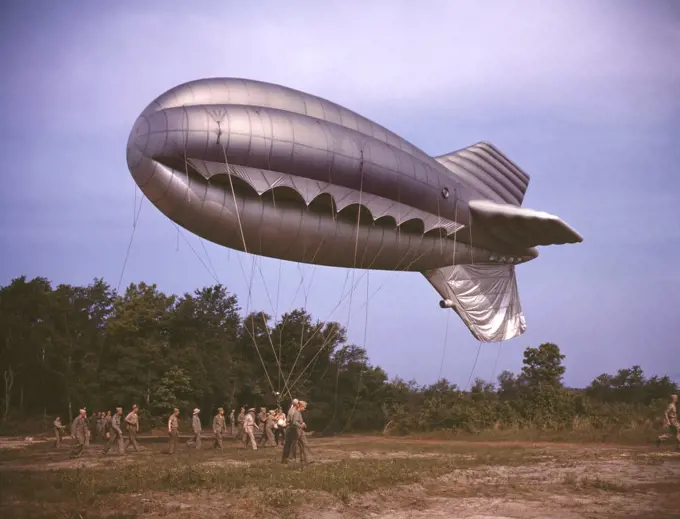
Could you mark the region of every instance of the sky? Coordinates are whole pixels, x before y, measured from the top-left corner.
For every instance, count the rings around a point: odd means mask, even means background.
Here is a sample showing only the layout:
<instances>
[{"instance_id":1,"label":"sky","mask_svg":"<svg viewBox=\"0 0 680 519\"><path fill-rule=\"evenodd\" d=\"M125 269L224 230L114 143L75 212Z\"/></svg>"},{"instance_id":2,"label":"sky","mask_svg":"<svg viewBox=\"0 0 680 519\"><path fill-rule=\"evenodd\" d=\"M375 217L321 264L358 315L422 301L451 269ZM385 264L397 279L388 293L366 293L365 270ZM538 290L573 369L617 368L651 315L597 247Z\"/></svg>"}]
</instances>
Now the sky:
<instances>
[{"instance_id":1,"label":"sky","mask_svg":"<svg viewBox=\"0 0 680 519\"><path fill-rule=\"evenodd\" d=\"M520 371L525 347L556 342L566 356L566 384L583 387L599 374L640 364L646 373L680 378L678 360L680 328L680 59L680 3L672 1L597 0L457 1L399 1L144 1L97 2L5 0L0 7L0 150L3 160L0 194L0 286L21 275L47 277L54 283L86 284L101 276L114 287L144 280L167 292L181 294L219 281L238 297L243 311L258 309L274 315L302 306L320 320L335 320L348 327L350 341L366 348L371 360L391 376L426 384L443 377L465 388L471 377L492 378L503 370ZM532 177L522 206L557 214L585 238L582 244L542 247L538 259L517 267L518 287L528 327L526 334L500 344L478 344L454 313L439 309L437 293L420 274L354 271L260 258L220 247L177 228L148 201L142 207L125 271L123 265L133 227L134 206L141 199L127 168L125 147L133 122L149 102L178 83L213 76L249 78L277 83L329 99L380 123L433 156L484 140L493 143ZM354 277L356 289L342 301Z\"/></svg>"}]
</instances>

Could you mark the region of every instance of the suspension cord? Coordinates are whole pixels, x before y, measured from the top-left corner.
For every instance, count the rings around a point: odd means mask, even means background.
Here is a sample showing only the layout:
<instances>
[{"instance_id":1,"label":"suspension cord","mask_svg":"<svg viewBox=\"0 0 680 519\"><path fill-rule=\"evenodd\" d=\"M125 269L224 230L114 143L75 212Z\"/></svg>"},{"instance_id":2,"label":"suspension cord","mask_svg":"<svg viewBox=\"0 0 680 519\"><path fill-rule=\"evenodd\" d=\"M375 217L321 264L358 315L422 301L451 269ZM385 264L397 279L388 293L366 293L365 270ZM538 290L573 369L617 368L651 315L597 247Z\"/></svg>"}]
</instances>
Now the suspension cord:
<instances>
[{"instance_id":1,"label":"suspension cord","mask_svg":"<svg viewBox=\"0 0 680 519\"><path fill-rule=\"evenodd\" d=\"M230 169L227 158L226 149L222 146L223 153L233 201L237 218L238 227L244 250L244 252L248 253L247 246L240 217L240 213L237 202ZM275 389L271 380L265 363L258 346L257 341L254 335L254 320L251 315L251 324L253 324L253 334L249 331L247 326L244 327L251 337L264 371L266 377L269 383L272 393L275 393ZM249 293L252 291L252 276L251 274ZM263 319L265 328L268 327L266 320ZM272 342L272 350L274 348ZM274 353L276 355L275 350Z\"/></svg>"},{"instance_id":2,"label":"suspension cord","mask_svg":"<svg viewBox=\"0 0 680 519\"><path fill-rule=\"evenodd\" d=\"M475 359L470 373L467 385L466 392L470 389L471 380L475 370L479 356L482 342L480 340L479 343Z\"/></svg>"},{"instance_id":3,"label":"suspension cord","mask_svg":"<svg viewBox=\"0 0 680 519\"><path fill-rule=\"evenodd\" d=\"M137 228L142 207L144 201L146 197L143 194L134 218L133 225L128 245L123 264L116 289L116 293L118 293L121 285L130 254L135 234ZM136 202L136 188L135 190L135 204Z\"/></svg>"}]
</instances>

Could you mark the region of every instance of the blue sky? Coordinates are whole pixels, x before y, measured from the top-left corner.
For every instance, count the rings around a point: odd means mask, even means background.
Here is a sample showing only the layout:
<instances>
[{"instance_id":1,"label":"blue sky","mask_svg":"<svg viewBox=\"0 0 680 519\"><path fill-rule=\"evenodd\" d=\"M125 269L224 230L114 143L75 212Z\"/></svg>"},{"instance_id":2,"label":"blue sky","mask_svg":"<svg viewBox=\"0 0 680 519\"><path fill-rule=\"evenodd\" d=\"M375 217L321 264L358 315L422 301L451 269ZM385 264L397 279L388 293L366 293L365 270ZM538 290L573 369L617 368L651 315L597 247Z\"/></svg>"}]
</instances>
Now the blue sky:
<instances>
[{"instance_id":1,"label":"blue sky","mask_svg":"<svg viewBox=\"0 0 680 519\"><path fill-rule=\"evenodd\" d=\"M1 16L0 148L3 160L0 196L0 285L20 275L49 277L55 283L85 284L99 276L117 286L132 226L135 188L125 162L125 145L133 122L149 101L178 83L207 76L234 76L276 82L330 99L379 122L434 156L487 139L532 175L524 206L557 214L585 236L582 244L541 248L539 259L518 267L519 289L529 331L499 347L496 343L483 345L473 376L488 378L504 369L520 370L523 348L551 340L567 355L567 384L583 386L599 374L638 364L649 374L667 374L679 380L680 228L680 4L672 1L420 1L418 11L407 1L282 2L178 1L57 2L3 1ZM214 265L218 279L239 296L242 307L262 309L271 314L304 305L316 317L349 324L350 339L368 350L371 360L392 375L429 384L440 374L465 387L477 352L477 342L454 314L439 309L437 293L420 274L372 272L362 278L353 295L335 311L348 271L256 258L251 299L249 295L252 256L218 247L184 232L197 253ZM151 281L167 292L183 293L215 281L190 249L167 218L145 201L123 281Z\"/></svg>"}]
</instances>

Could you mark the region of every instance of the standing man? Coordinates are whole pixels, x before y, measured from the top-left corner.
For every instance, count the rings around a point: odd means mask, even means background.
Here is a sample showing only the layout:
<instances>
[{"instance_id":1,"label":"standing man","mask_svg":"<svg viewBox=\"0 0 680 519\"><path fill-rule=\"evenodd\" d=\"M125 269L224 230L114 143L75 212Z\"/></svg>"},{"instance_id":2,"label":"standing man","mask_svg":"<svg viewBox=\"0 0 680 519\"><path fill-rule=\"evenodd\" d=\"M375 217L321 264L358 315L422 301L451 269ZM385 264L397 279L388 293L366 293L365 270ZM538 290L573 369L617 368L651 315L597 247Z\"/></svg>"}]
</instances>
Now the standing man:
<instances>
[{"instance_id":1,"label":"standing man","mask_svg":"<svg viewBox=\"0 0 680 519\"><path fill-rule=\"evenodd\" d=\"M657 447L668 438L675 437L676 441L676 450L680 451L680 425L677 419L677 404L678 396L674 393L671 397L671 400L664 414L664 426L667 430L667 432L659 436L656 441Z\"/></svg>"},{"instance_id":2,"label":"standing man","mask_svg":"<svg viewBox=\"0 0 680 519\"><path fill-rule=\"evenodd\" d=\"M218 408L218 412L214 417L212 426L215 438L213 448L218 448L223 449L223 445L222 436L223 432L226 432L226 426L224 414L224 408Z\"/></svg>"},{"instance_id":3,"label":"standing man","mask_svg":"<svg viewBox=\"0 0 680 519\"><path fill-rule=\"evenodd\" d=\"M193 411L192 425L192 429L194 434L193 438L187 441L186 445L189 447L193 444L195 444L198 451L201 447L201 435L202 427L199 416L200 409L196 408Z\"/></svg>"},{"instance_id":4,"label":"standing man","mask_svg":"<svg viewBox=\"0 0 680 519\"><path fill-rule=\"evenodd\" d=\"M309 448L305 431L306 427L302 414L306 410L307 404L305 401L299 401L296 412L294 414L293 421L298 430L298 444L301 463L311 463Z\"/></svg>"},{"instance_id":5,"label":"standing man","mask_svg":"<svg viewBox=\"0 0 680 519\"><path fill-rule=\"evenodd\" d=\"M244 433L243 437L244 441L244 446L247 448L248 441L249 439L253 450L257 450L257 445L255 441L254 434L254 430L256 427L259 431L259 426L255 422L255 408L250 408L245 416L244 423Z\"/></svg>"},{"instance_id":6,"label":"standing man","mask_svg":"<svg viewBox=\"0 0 680 519\"><path fill-rule=\"evenodd\" d=\"M134 447L135 452L139 452L139 446L137 442L137 436L139 429L138 407L135 403L132 407L132 411L125 417L125 423L127 428L128 436L128 442L126 442L124 450L126 451L130 444Z\"/></svg>"},{"instance_id":7,"label":"standing man","mask_svg":"<svg viewBox=\"0 0 680 519\"><path fill-rule=\"evenodd\" d=\"M84 447L89 447L91 435L91 419L87 417L86 413L86 429ZM85 406L83 409L87 413L87 410Z\"/></svg>"},{"instance_id":8,"label":"standing man","mask_svg":"<svg viewBox=\"0 0 680 519\"><path fill-rule=\"evenodd\" d=\"M241 406L239 414L237 418L237 438L239 441L243 441L244 437L244 430L245 412L245 408Z\"/></svg>"},{"instance_id":9,"label":"standing man","mask_svg":"<svg viewBox=\"0 0 680 519\"><path fill-rule=\"evenodd\" d=\"M76 443L71 453L71 457L77 457L81 456L86 442L88 426L86 409L80 409L79 415L74 420L72 424L72 435L75 439Z\"/></svg>"},{"instance_id":10,"label":"standing man","mask_svg":"<svg viewBox=\"0 0 680 519\"><path fill-rule=\"evenodd\" d=\"M235 432L235 410L231 409L229 417L230 421L230 425L231 429L230 433L232 437L234 436Z\"/></svg>"},{"instance_id":11,"label":"standing man","mask_svg":"<svg viewBox=\"0 0 680 519\"><path fill-rule=\"evenodd\" d=\"M264 423L266 419L266 409L267 408L261 407L257 417L257 425L261 427L263 427Z\"/></svg>"},{"instance_id":12,"label":"standing man","mask_svg":"<svg viewBox=\"0 0 680 519\"><path fill-rule=\"evenodd\" d=\"M287 425L284 438L284 446L282 456L282 463L288 463L288 460L299 438L299 426L302 421L300 415L297 411L298 400L294 399L294 403L288 411L287 420ZM299 418L298 424L294 423L296 416Z\"/></svg>"},{"instance_id":13,"label":"standing man","mask_svg":"<svg viewBox=\"0 0 680 519\"><path fill-rule=\"evenodd\" d=\"M62 435L65 435L66 433L64 425L62 424L59 416L57 416L53 424L55 434L55 438L56 442L55 444L56 448L60 448L62 439Z\"/></svg>"},{"instance_id":14,"label":"standing man","mask_svg":"<svg viewBox=\"0 0 680 519\"><path fill-rule=\"evenodd\" d=\"M168 422L169 442L169 454L174 454L177 446L179 434L179 408L174 408L172 413L169 418Z\"/></svg>"},{"instance_id":15,"label":"standing man","mask_svg":"<svg viewBox=\"0 0 680 519\"><path fill-rule=\"evenodd\" d=\"M122 407L117 407L115 413L108 422L108 428L107 432L109 436L106 444L101 455L106 455L115 442L118 446L118 454L122 456L125 452L123 433L121 426L122 417L123 411Z\"/></svg>"},{"instance_id":16,"label":"standing man","mask_svg":"<svg viewBox=\"0 0 680 519\"><path fill-rule=\"evenodd\" d=\"M296 412L299 401L297 398L292 400L292 404L288 411L287 416L287 420L288 426L285 430L286 435L287 434L292 431L294 432L294 438L290 447L290 451L289 456L293 458L293 459L297 459L297 453L298 435L296 431L293 431L293 429L290 425L294 413Z\"/></svg>"},{"instance_id":17,"label":"standing man","mask_svg":"<svg viewBox=\"0 0 680 519\"><path fill-rule=\"evenodd\" d=\"M274 447L274 438L275 412L274 410L270 410L268 414L266 415L264 423L264 429L259 446L263 447L267 446Z\"/></svg>"}]
</instances>

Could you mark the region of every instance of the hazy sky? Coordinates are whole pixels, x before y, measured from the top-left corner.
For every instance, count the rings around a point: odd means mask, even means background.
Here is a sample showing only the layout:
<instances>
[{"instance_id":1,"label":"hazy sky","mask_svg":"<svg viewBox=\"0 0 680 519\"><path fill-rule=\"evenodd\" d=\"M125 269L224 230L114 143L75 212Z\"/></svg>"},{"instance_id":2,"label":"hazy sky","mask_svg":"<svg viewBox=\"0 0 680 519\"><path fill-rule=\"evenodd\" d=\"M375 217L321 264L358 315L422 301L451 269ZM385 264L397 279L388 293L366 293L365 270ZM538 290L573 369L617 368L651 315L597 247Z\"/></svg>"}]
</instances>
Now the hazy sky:
<instances>
[{"instance_id":1,"label":"hazy sky","mask_svg":"<svg viewBox=\"0 0 680 519\"><path fill-rule=\"evenodd\" d=\"M207 76L243 77L279 83L330 99L386 126L430 154L442 154L482 140L491 141L532 176L523 206L558 214L584 236L583 244L541 248L539 259L518 267L519 290L529 329L524 335L502 344L495 372L520 369L523 348L551 340L567 354L567 384L582 386L601 373L640 364L646 372L680 377L680 268L680 3L672 1L419 1L412 1L274 2L187 1L132 1L100 2L5 0L0 8L0 149L3 161L0 195L0 285L20 275L47 277L56 283L86 284L98 276L117 286L132 228L135 187L126 165L125 146L133 122L148 102L178 83ZM420 274L372 272L357 287L348 313L348 297L335 312L348 271L257 258L251 298L248 302L252 256L218 247L185 232L196 252L214 265L218 279L240 298L241 304L273 314L304 305L317 318L349 323L350 340L367 347L371 360L392 375L429 384L440 374L465 387L479 345L455 314L438 308L439 296ZM181 237L172 223L147 201L142 211L122 285L141 280L158 284L163 291L182 293L215 281ZM484 344L473 376L491 378L500 346Z\"/></svg>"}]
</instances>

